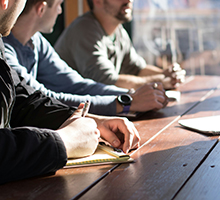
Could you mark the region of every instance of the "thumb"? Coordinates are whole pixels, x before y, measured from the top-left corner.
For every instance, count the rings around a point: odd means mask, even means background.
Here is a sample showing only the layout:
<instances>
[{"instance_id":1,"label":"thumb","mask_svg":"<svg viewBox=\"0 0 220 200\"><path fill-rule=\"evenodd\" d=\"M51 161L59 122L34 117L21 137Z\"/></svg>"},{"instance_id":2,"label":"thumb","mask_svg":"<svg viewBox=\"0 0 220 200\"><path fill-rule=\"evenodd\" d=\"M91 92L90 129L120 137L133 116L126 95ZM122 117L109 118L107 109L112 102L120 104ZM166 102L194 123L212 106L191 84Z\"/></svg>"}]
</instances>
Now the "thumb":
<instances>
[{"instance_id":1,"label":"thumb","mask_svg":"<svg viewBox=\"0 0 220 200\"><path fill-rule=\"evenodd\" d=\"M84 105L84 103L80 103L80 105L79 105L77 110L62 124L59 128L60 129L66 126L67 126L74 120L81 117L82 116L82 112Z\"/></svg>"},{"instance_id":2,"label":"thumb","mask_svg":"<svg viewBox=\"0 0 220 200\"><path fill-rule=\"evenodd\" d=\"M80 103L80 106L79 104L78 109L83 109L83 108L85 104L86 103Z\"/></svg>"},{"instance_id":3,"label":"thumb","mask_svg":"<svg viewBox=\"0 0 220 200\"><path fill-rule=\"evenodd\" d=\"M73 116L81 117L82 116L83 108L85 103L80 103L80 104L77 109L73 114Z\"/></svg>"}]
</instances>

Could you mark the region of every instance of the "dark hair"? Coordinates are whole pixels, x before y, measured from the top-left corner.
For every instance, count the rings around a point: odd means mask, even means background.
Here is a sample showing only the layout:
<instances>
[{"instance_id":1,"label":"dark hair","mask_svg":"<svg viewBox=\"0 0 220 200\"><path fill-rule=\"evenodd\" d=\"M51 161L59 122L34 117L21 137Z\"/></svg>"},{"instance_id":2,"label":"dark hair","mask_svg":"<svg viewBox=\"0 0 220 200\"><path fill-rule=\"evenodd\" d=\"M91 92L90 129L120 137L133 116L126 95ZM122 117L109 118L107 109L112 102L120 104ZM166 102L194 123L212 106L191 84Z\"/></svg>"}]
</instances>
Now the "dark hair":
<instances>
[{"instance_id":1,"label":"dark hair","mask_svg":"<svg viewBox=\"0 0 220 200\"><path fill-rule=\"evenodd\" d=\"M94 5L93 4L93 0L87 0L88 5L91 11L92 9L93 11Z\"/></svg>"},{"instance_id":2,"label":"dark hair","mask_svg":"<svg viewBox=\"0 0 220 200\"><path fill-rule=\"evenodd\" d=\"M50 8L53 4L55 0L27 0L25 7L22 13L23 14L27 13L31 10L33 6L37 4L39 2L45 2L43 1L47 2L47 3Z\"/></svg>"}]
</instances>

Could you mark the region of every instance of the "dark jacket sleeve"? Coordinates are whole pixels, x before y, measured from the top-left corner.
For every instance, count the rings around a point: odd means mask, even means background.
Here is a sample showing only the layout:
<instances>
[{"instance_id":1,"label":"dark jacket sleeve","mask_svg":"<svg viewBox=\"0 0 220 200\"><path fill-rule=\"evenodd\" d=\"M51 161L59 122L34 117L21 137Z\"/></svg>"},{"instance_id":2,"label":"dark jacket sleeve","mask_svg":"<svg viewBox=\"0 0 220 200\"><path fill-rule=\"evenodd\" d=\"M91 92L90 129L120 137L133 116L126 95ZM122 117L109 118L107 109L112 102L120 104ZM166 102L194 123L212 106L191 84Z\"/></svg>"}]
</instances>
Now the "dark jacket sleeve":
<instances>
[{"instance_id":1,"label":"dark jacket sleeve","mask_svg":"<svg viewBox=\"0 0 220 200\"><path fill-rule=\"evenodd\" d=\"M8 129L0 129L0 184L8 182L32 177L40 175L45 175L49 173L55 173L55 171L61 168L65 165L67 159L66 155L66 151L62 141L58 134L52 131L47 129L43 129L23 127L24 128Z\"/></svg>"},{"instance_id":2,"label":"dark jacket sleeve","mask_svg":"<svg viewBox=\"0 0 220 200\"><path fill-rule=\"evenodd\" d=\"M67 160L66 149L60 137L53 129L57 129L74 111L74 109L64 105L61 103L50 98L26 85L5 63L1 58L0 61L0 102L1 106L0 113L0 185L7 182L52 173L64 166Z\"/></svg>"},{"instance_id":3,"label":"dark jacket sleeve","mask_svg":"<svg viewBox=\"0 0 220 200\"><path fill-rule=\"evenodd\" d=\"M11 127L30 126L41 128L58 129L61 124L69 117L72 115L75 110L75 108L66 105L57 100L47 96L40 91L34 90L31 86L27 85L25 80L22 77L18 76L16 72L12 69L11 71L12 75L15 85L16 98L10 121Z\"/></svg>"}]
</instances>

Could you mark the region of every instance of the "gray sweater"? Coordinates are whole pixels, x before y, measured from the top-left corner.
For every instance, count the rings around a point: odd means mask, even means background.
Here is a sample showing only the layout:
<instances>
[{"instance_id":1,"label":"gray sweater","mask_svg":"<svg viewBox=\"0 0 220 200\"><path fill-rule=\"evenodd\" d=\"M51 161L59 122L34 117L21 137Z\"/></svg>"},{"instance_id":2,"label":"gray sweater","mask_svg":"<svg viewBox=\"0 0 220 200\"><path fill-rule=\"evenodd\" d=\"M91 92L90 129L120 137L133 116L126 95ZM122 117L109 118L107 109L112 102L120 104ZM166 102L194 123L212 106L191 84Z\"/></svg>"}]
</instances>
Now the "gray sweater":
<instances>
[{"instance_id":1,"label":"gray sweater","mask_svg":"<svg viewBox=\"0 0 220 200\"><path fill-rule=\"evenodd\" d=\"M70 26L65 29L55 44L55 48L61 58L67 62L69 66L76 70L85 78L90 78L98 82L110 85L116 83L119 74L125 74L138 75L141 69L145 68L147 64L141 56L137 54L127 33L121 24L118 26L113 35L107 35L101 25L95 17L92 12L87 12L72 22Z\"/></svg>"}]
</instances>

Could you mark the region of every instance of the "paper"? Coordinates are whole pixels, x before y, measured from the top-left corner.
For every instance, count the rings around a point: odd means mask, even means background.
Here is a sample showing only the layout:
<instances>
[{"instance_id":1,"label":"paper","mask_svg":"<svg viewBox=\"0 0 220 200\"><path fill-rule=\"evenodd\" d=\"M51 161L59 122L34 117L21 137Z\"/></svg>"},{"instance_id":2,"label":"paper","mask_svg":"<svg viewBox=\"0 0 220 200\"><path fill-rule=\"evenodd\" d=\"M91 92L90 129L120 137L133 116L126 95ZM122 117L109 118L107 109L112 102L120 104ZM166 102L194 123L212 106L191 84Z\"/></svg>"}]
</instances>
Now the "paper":
<instances>
[{"instance_id":1,"label":"paper","mask_svg":"<svg viewBox=\"0 0 220 200\"><path fill-rule=\"evenodd\" d=\"M169 90L165 92L170 101L180 101L181 93L180 91L175 91Z\"/></svg>"},{"instance_id":2,"label":"paper","mask_svg":"<svg viewBox=\"0 0 220 200\"><path fill-rule=\"evenodd\" d=\"M187 119L183 120L179 120L178 123L183 126L190 129L197 131L201 133L203 133L207 135L220 135L220 115L215 115L217 116L212 116L196 118Z\"/></svg>"},{"instance_id":3,"label":"paper","mask_svg":"<svg viewBox=\"0 0 220 200\"><path fill-rule=\"evenodd\" d=\"M98 147L93 155L86 157L74 159L68 159L68 161L65 167L63 168L73 167L77 167L93 165L108 164L125 163L134 161L130 156L122 152L122 151L106 145L103 142L99 144Z\"/></svg>"}]
</instances>

